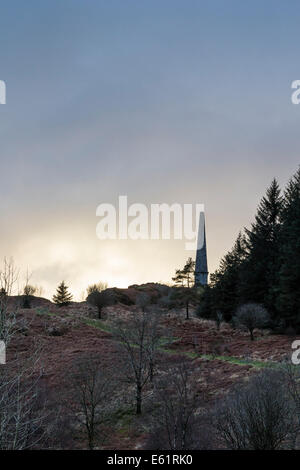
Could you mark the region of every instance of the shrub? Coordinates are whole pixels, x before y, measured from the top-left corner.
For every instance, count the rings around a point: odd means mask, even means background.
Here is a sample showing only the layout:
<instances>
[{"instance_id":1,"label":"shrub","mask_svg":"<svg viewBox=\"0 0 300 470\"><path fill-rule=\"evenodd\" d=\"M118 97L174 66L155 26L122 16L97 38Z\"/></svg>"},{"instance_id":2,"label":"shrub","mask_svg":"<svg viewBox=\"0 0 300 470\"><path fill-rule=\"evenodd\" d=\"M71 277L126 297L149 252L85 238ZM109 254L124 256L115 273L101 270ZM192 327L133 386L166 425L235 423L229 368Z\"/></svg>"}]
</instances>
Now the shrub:
<instances>
[{"instance_id":1,"label":"shrub","mask_svg":"<svg viewBox=\"0 0 300 470\"><path fill-rule=\"evenodd\" d=\"M88 303L98 308L98 318L101 319L102 311L103 308L107 306L112 305L114 302L114 297L112 292L108 290L105 290L100 292L98 291L92 291L88 296L86 300Z\"/></svg>"},{"instance_id":2,"label":"shrub","mask_svg":"<svg viewBox=\"0 0 300 470\"><path fill-rule=\"evenodd\" d=\"M203 412L198 412L206 400L206 390L203 388L200 393L198 384L188 363L184 363L176 367L170 368L164 376L160 376L155 385L155 402L156 406L153 412L153 428L151 432L146 447L158 450L172 450L199 449L208 448L209 444L203 435L203 424L207 430L206 435L208 435L208 427L205 421L205 416Z\"/></svg>"},{"instance_id":3,"label":"shrub","mask_svg":"<svg viewBox=\"0 0 300 470\"><path fill-rule=\"evenodd\" d=\"M289 437L292 438L294 427L294 404L290 398L288 393L288 389L282 378L281 371L265 370L257 376L251 379L248 385L237 387L220 405L216 407L214 422L218 437L223 445L230 449L237 450L273 450L281 448L286 445Z\"/></svg>"},{"instance_id":4,"label":"shrub","mask_svg":"<svg viewBox=\"0 0 300 470\"><path fill-rule=\"evenodd\" d=\"M94 292L101 292L107 289L108 286L106 282L99 282L88 286L87 291L87 296Z\"/></svg>"},{"instance_id":5,"label":"shrub","mask_svg":"<svg viewBox=\"0 0 300 470\"><path fill-rule=\"evenodd\" d=\"M250 337L253 342L254 339L253 332L255 328L261 328L265 327L268 323L270 319L269 315L266 309L262 306L258 304L253 303L249 303L243 305L239 307L233 319L234 323L240 326L247 328L250 334Z\"/></svg>"}]
</instances>

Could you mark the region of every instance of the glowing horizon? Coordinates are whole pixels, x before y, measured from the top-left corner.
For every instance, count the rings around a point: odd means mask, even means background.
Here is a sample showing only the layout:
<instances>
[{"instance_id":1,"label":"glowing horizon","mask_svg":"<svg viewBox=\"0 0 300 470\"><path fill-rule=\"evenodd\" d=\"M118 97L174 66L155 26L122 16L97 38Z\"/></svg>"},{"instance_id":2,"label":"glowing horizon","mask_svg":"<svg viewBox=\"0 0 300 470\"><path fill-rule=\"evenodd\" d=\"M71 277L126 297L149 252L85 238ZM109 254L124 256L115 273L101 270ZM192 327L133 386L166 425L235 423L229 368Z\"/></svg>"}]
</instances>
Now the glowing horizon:
<instances>
[{"instance_id":1,"label":"glowing horizon","mask_svg":"<svg viewBox=\"0 0 300 470\"><path fill-rule=\"evenodd\" d=\"M96 239L96 207L104 202L116 205L119 195L127 195L130 203L205 204L208 265L210 274L216 269L222 256L231 248L239 231L252 222L258 203L274 176L284 185L299 165L298 136L300 107L291 103L291 83L300 78L296 59L299 28L297 19L300 5L293 1L284 6L277 0L247 4L236 0L203 2L173 0L144 2L115 0L111 2L60 1L42 2L31 0L29 4L17 0L13 5L6 2L1 8L1 78L6 84L6 104L0 106L2 196L0 200L1 237L0 258L12 256L23 273L28 267L33 272L31 283L44 286L45 295L51 298L59 282L65 279L75 297L79 297L88 284L102 280L117 286L147 282L170 281L176 269L182 267L189 256L195 257L195 251L185 251L183 242L174 240L102 241Z\"/></svg>"}]
</instances>

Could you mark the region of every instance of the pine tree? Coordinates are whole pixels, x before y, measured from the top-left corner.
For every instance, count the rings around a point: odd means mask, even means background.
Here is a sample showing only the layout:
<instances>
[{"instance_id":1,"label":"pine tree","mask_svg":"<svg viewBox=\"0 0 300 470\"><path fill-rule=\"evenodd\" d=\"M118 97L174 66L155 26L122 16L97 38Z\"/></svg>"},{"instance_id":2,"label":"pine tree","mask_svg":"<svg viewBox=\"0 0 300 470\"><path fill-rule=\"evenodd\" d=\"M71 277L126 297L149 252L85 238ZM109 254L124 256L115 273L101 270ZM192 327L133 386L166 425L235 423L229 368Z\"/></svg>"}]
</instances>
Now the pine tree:
<instances>
[{"instance_id":1,"label":"pine tree","mask_svg":"<svg viewBox=\"0 0 300 470\"><path fill-rule=\"evenodd\" d=\"M272 287L275 281L275 267L278 251L278 241L280 229L280 219L282 207L282 201L281 192L277 181L274 178L270 186L267 190L258 207L254 222L251 226L251 230L245 229L245 234L246 258L240 273L241 274L239 290L240 303L255 302L263 304L270 309L274 311L274 303Z\"/></svg>"},{"instance_id":2,"label":"pine tree","mask_svg":"<svg viewBox=\"0 0 300 470\"><path fill-rule=\"evenodd\" d=\"M243 234L239 233L236 241L231 251L226 254L222 259L220 263L220 268L210 276L211 284L210 282L211 289L209 293L211 312L211 317L214 318L218 309L223 312L225 321L229 321L239 304L239 299L238 295L239 291L241 266L243 265L245 258L245 239Z\"/></svg>"},{"instance_id":3,"label":"pine tree","mask_svg":"<svg viewBox=\"0 0 300 470\"><path fill-rule=\"evenodd\" d=\"M224 318L228 321L237 307L246 303L258 303L264 306L271 314L274 327L278 330L291 327L300 333L300 186L300 168L289 181L282 198L278 182L274 179L258 207L254 222L249 230L245 229L245 235L240 234L232 250L221 260L220 267L210 278L210 288L203 297L199 309L200 315L203 311L213 319L218 310L224 313Z\"/></svg>"},{"instance_id":4,"label":"pine tree","mask_svg":"<svg viewBox=\"0 0 300 470\"><path fill-rule=\"evenodd\" d=\"M277 300L276 304L278 321L288 327L294 327L299 333L300 329L300 230L300 168L290 180L284 193L284 198L282 214L282 226L280 236L280 246L278 260L279 269L278 270L278 281L275 286L275 290L277 294Z\"/></svg>"},{"instance_id":5,"label":"pine tree","mask_svg":"<svg viewBox=\"0 0 300 470\"><path fill-rule=\"evenodd\" d=\"M189 257L186 263L182 270L176 270L176 275L172 279L175 283L175 287L171 296L172 300L179 305L185 306L186 312L186 319L189 319L189 308L191 303L197 303L199 296L199 290L194 287L194 281L195 261L191 260L193 259Z\"/></svg>"},{"instance_id":6,"label":"pine tree","mask_svg":"<svg viewBox=\"0 0 300 470\"><path fill-rule=\"evenodd\" d=\"M187 261L183 269L181 271L180 269L176 270L176 275L171 279L175 282L176 286L186 287L188 288L192 287L193 283L194 274L195 268L195 260L194 262L190 256Z\"/></svg>"},{"instance_id":7,"label":"pine tree","mask_svg":"<svg viewBox=\"0 0 300 470\"><path fill-rule=\"evenodd\" d=\"M62 306L66 306L70 303L72 299L72 295L68 292L68 286L66 286L64 281L63 280L59 286L58 286L56 295L53 296L53 300L57 305Z\"/></svg>"},{"instance_id":8,"label":"pine tree","mask_svg":"<svg viewBox=\"0 0 300 470\"><path fill-rule=\"evenodd\" d=\"M211 319L213 318L215 309L214 307L215 299L211 286L209 284L202 287L202 292L200 292L199 298L199 302L196 313L198 317L202 318Z\"/></svg>"}]
</instances>

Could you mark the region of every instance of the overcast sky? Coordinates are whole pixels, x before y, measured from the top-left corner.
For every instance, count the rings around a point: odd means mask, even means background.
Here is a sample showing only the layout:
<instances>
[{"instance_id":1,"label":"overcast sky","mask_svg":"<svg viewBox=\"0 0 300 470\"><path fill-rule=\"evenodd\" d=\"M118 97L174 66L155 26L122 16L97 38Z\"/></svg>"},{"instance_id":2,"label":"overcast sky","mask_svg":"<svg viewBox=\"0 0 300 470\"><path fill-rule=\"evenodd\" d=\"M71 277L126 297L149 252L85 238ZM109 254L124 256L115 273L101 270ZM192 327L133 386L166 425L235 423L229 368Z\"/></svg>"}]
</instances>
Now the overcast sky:
<instances>
[{"instance_id":1,"label":"overcast sky","mask_svg":"<svg viewBox=\"0 0 300 470\"><path fill-rule=\"evenodd\" d=\"M299 26L300 2L256 1L102 0L12 0L1 2L0 21L0 79L5 80L7 88L7 105L0 105L1 192L0 205L1 240L0 256L13 256L22 273L29 267L33 273L31 282L44 287L46 296L51 296L57 284L64 279L78 299L89 283L101 280L119 286L150 281L170 281L175 269L195 253L184 250L184 241L101 241L96 238L96 208L101 202L116 203L119 195L128 195L128 203L204 203L206 210L208 261L210 273L216 269L221 258L232 245L240 229L251 224L259 200L275 175L283 186L299 166L300 106L291 104L291 82L300 78L299 55Z\"/></svg>"}]
</instances>

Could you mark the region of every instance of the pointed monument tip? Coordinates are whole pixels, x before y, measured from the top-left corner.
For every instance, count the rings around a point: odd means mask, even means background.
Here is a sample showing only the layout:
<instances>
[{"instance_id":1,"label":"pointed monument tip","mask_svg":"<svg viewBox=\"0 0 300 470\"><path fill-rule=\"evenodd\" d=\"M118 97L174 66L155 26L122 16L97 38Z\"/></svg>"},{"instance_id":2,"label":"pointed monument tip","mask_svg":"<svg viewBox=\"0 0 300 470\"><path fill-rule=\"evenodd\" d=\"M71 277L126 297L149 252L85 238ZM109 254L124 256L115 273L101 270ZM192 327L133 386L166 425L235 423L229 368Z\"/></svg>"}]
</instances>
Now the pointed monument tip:
<instances>
[{"instance_id":1,"label":"pointed monument tip","mask_svg":"<svg viewBox=\"0 0 300 470\"><path fill-rule=\"evenodd\" d=\"M200 212L199 223L198 233L197 250L196 256L195 275L195 285L206 285L208 277L207 258L206 242L205 223L205 216L204 212Z\"/></svg>"}]
</instances>

